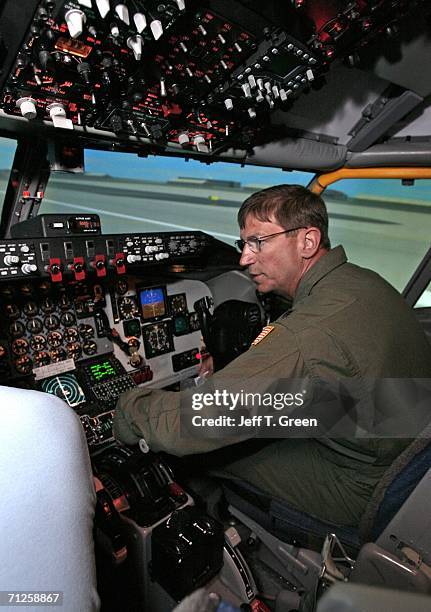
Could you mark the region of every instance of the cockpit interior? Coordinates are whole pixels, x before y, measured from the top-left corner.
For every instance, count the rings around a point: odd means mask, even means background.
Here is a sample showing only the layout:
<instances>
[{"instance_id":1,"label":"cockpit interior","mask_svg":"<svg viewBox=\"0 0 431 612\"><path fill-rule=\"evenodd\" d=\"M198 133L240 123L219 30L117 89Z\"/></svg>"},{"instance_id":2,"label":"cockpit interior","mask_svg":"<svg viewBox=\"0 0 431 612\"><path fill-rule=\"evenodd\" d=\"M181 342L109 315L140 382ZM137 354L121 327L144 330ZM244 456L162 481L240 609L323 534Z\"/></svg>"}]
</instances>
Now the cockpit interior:
<instances>
[{"instance_id":1,"label":"cockpit interior","mask_svg":"<svg viewBox=\"0 0 431 612\"><path fill-rule=\"evenodd\" d=\"M346 243L352 260L381 274L401 293L431 341L431 257L429 224L431 211L431 4L425 0L134 0L4 0L0 4L0 399L7 424L1 437L3 474L2 522L12 535L40 505L38 456L45 475L58 468L63 446L77 445L63 456L81 456L94 477L96 502L94 522L84 528L88 541L73 529L73 545L59 538L50 524L29 530L16 550L10 534L0 570L0 606L62 605L66 611L194 612L222 610L328 611L425 610L431 608L431 445L427 434L413 441L378 486L359 530L311 522L299 532L288 525L298 521L277 502L257 499L254 490L240 491L201 479L205 458L183 460L116 442L113 432L114 409L121 394L136 387L177 391L196 385L201 361L210 354L219 370L246 351L262 330L291 306L277 294L258 294L233 244L239 233L235 218L242 201L258 189L279 183L299 183L325 198L333 241ZM63 474L62 489L42 512L55 520L58 506L73 505L80 479ZM95 547L94 593L71 601L69 593L80 589L79 565L92 577L82 546ZM78 573L54 584L52 569L37 561L39 531L57 551L54 564L60 575ZM66 584L63 596L57 601L49 591ZM35 570L29 583L25 568L29 562ZM66 415L62 432L61 406Z\"/></svg>"}]
</instances>

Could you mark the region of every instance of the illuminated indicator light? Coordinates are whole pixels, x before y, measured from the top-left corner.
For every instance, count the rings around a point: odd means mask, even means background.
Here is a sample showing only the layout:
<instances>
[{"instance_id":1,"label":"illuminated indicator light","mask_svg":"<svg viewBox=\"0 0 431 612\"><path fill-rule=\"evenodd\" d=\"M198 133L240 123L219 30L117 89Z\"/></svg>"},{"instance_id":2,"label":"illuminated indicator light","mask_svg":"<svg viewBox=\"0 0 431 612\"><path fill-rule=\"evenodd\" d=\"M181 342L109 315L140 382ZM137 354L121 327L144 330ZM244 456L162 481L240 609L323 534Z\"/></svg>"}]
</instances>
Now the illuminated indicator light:
<instances>
[{"instance_id":1,"label":"illuminated indicator light","mask_svg":"<svg viewBox=\"0 0 431 612\"><path fill-rule=\"evenodd\" d=\"M27 198L31 197L30 196L30 191L23 191L22 196L22 197Z\"/></svg>"},{"instance_id":2,"label":"illuminated indicator light","mask_svg":"<svg viewBox=\"0 0 431 612\"><path fill-rule=\"evenodd\" d=\"M201 360L202 356L201 353L196 353L195 357L196 357L197 360Z\"/></svg>"}]
</instances>

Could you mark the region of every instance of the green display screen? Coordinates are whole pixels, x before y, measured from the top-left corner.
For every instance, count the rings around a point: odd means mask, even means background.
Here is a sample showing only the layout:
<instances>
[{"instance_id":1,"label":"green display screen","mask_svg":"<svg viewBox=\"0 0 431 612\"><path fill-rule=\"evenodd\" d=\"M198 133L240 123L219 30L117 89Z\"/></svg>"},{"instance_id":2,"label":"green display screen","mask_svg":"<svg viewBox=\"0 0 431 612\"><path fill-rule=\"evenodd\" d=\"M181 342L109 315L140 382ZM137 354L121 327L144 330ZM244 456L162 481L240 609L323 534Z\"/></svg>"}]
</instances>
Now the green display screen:
<instances>
[{"instance_id":1,"label":"green display screen","mask_svg":"<svg viewBox=\"0 0 431 612\"><path fill-rule=\"evenodd\" d=\"M88 370L93 382L97 383L115 377L117 373L111 362L108 360L102 361L104 362L89 365Z\"/></svg>"}]
</instances>

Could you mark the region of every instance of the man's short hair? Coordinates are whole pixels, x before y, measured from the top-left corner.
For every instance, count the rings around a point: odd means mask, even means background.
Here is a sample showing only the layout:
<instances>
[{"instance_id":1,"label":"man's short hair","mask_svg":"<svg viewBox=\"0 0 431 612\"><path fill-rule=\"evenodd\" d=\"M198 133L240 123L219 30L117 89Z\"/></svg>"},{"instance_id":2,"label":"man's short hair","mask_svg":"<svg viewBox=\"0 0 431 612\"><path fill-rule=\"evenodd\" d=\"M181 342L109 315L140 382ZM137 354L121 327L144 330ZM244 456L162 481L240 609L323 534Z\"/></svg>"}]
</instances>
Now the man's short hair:
<instances>
[{"instance_id":1,"label":"man's short hair","mask_svg":"<svg viewBox=\"0 0 431 612\"><path fill-rule=\"evenodd\" d=\"M286 229L293 227L317 227L321 233L321 248L330 249L330 242L328 234L328 215L325 203L319 195L313 193L301 185L289 185L285 184L264 189L253 194L244 201L238 213L238 222L240 229L244 228L247 216L251 215L261 221L274 221Z\"/></svg>"}]
</instances>

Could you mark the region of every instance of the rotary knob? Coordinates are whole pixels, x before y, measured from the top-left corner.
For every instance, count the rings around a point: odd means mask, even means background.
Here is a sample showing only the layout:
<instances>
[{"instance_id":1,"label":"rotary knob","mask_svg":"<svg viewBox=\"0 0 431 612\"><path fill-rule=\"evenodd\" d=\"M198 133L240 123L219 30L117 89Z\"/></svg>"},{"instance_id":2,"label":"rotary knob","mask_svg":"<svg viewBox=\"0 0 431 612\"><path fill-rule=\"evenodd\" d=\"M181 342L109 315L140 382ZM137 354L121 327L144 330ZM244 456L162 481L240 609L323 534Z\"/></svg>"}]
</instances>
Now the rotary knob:
<instances>
[{"instance_id":1,"label":"rotary knob","mask_svg":"<svg viewBox=\"0 0 431 612\"><path fill-rule=\"evenodd\" d=\"M33 273L37 271L37 265L28 263L24 263L21 267L21 270L23 274L29 274Z\"/></svg>"},{"instance_id":2,"label":"rotary knob","mask_svg":"<svg viewBox=\"0 0 431 612\"><path fill-rule=\"evenodd\" d=\"M20 260L18 256L12 255L6 255L4 258L4 264L7 266L13 266L19 264Z\"/></svg>"}]
</instances>

